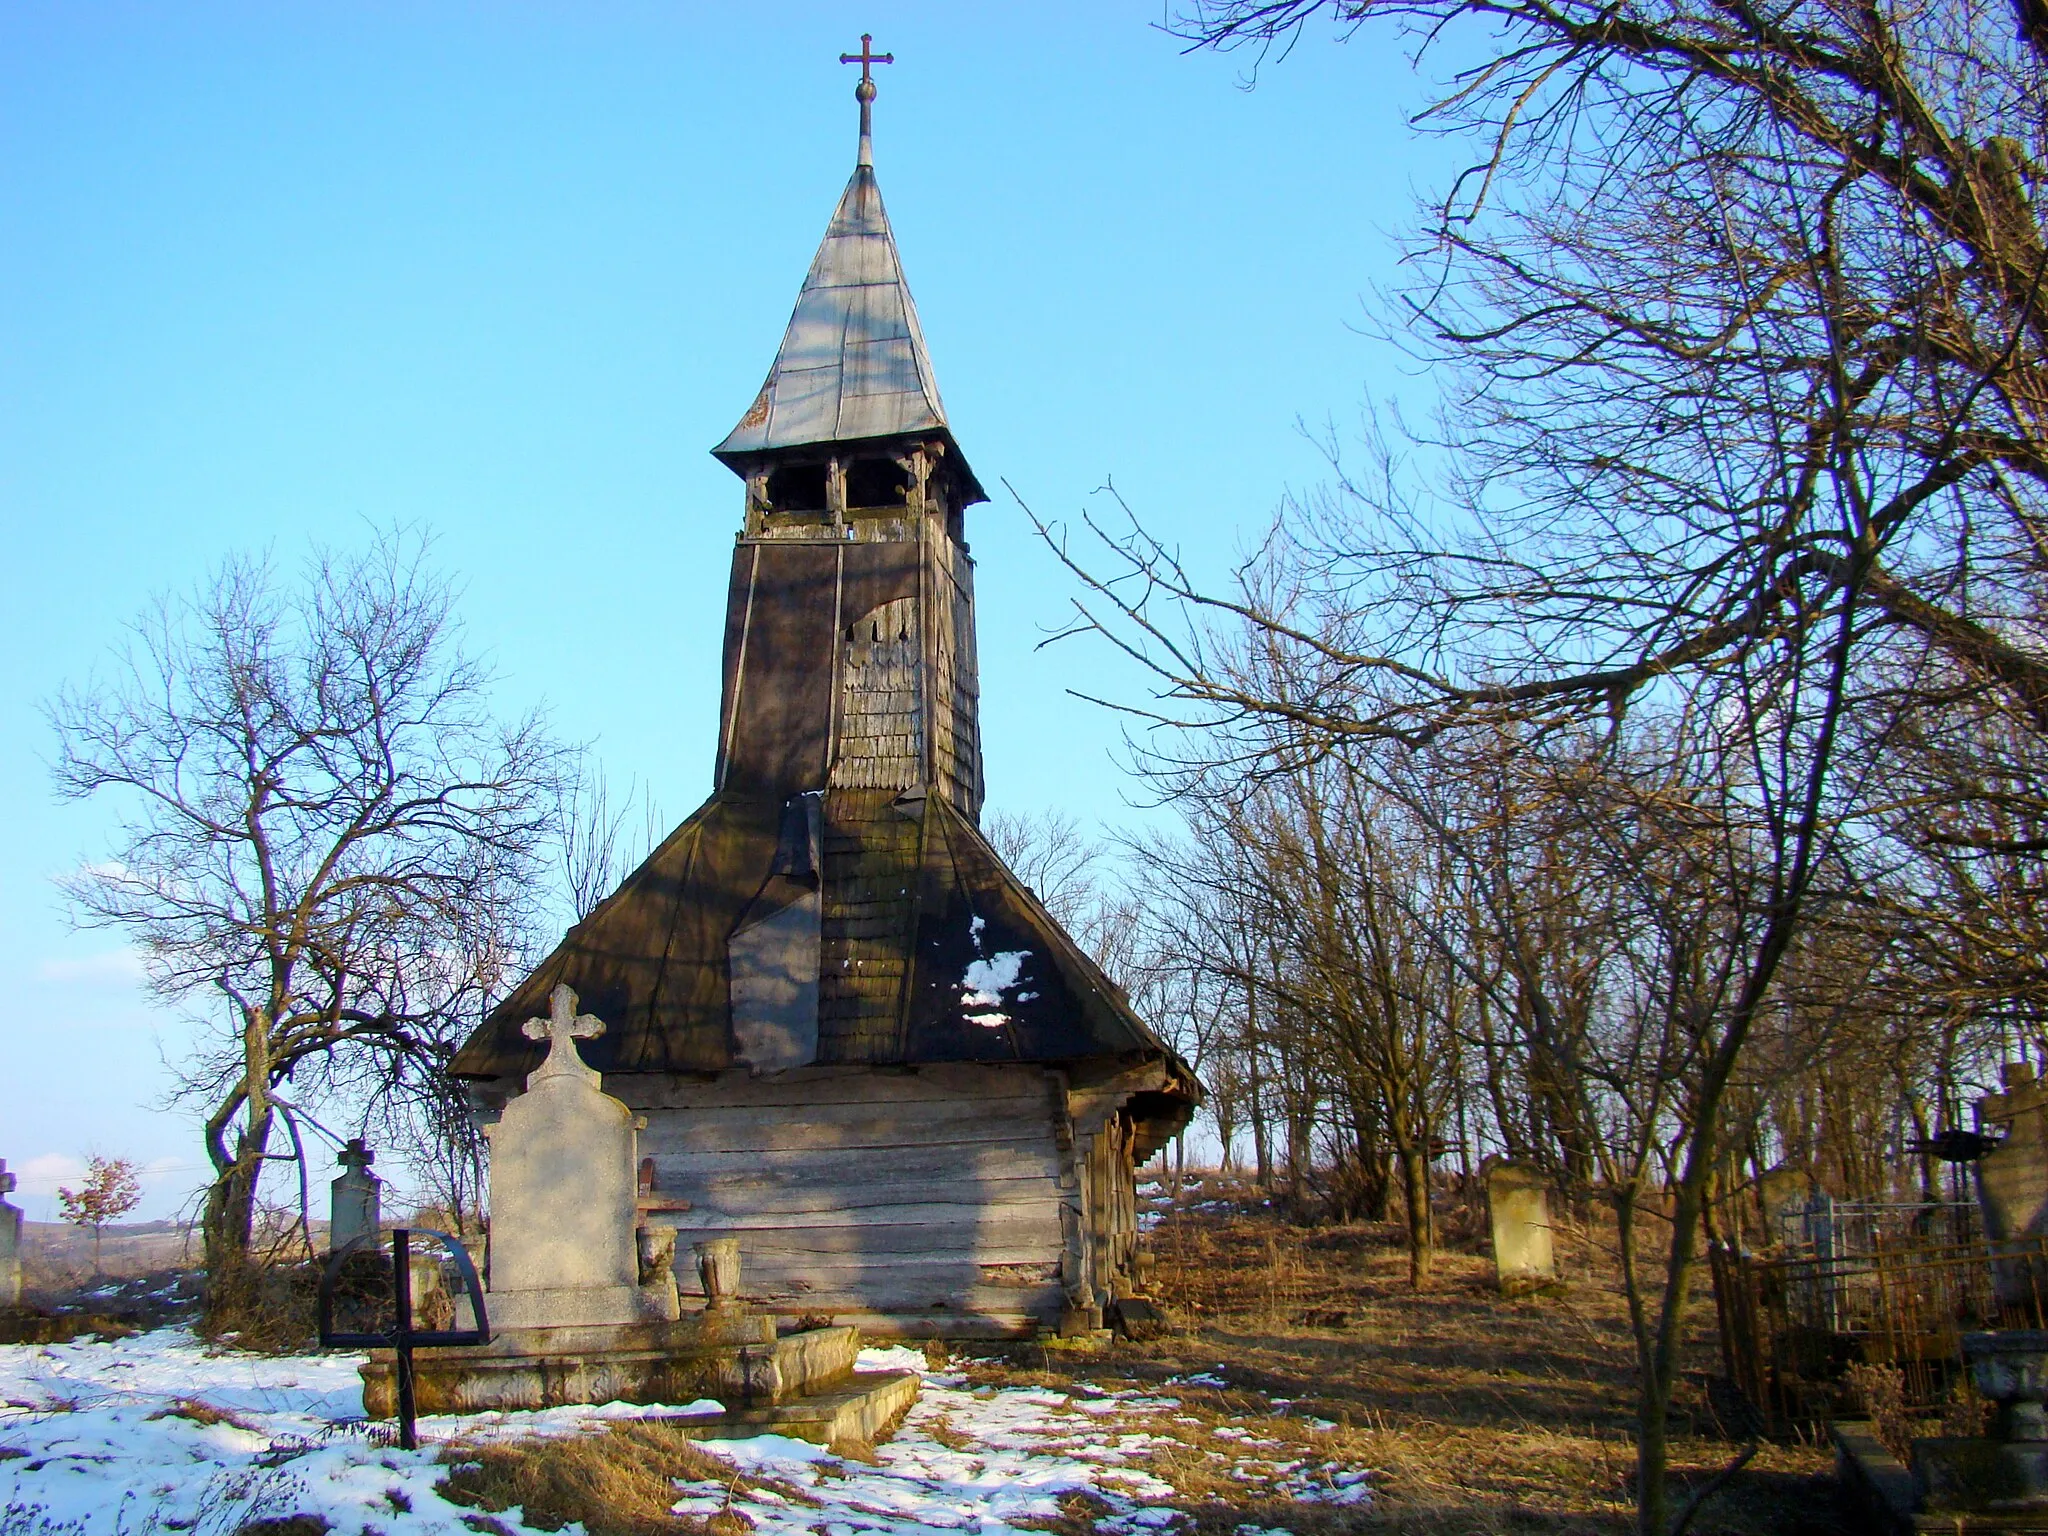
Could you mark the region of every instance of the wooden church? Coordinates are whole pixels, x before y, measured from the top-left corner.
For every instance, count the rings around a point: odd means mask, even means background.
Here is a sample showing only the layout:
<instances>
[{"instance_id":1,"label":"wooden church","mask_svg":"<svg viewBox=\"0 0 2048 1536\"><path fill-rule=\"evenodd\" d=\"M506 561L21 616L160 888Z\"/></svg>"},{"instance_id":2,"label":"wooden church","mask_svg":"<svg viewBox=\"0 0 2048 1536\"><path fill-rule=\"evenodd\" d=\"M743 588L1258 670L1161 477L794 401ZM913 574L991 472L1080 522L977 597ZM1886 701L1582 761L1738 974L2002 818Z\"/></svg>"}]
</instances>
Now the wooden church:
<instances>
[{"instance_id":1,"label":"wooden church","mask_svg":"<svg viewBox=\"0 0 2048 1536\"><path fill-rule=\"evenodd\" d=\"M765 385L714 454L745 483L744 520L731 561L715 781L711 796L486 1019L452 1062L489 1119L542 1058L520 1029L564 982L608 1028L582 1048L609 1091L642 1115L642 1208L681 1239L738 1236L747 1298L791 1317L830 1317L881 1334L1009 1334L1096 1326L1136 1284L1135 1169L1188 1121L1201 1093L1192 1074L1004 863L977 829L983 801L973 583L964 514L986 496L952 435L871 162L871 54L863 43L858 162L819 247Z\"/></svg>"}]
</instances>

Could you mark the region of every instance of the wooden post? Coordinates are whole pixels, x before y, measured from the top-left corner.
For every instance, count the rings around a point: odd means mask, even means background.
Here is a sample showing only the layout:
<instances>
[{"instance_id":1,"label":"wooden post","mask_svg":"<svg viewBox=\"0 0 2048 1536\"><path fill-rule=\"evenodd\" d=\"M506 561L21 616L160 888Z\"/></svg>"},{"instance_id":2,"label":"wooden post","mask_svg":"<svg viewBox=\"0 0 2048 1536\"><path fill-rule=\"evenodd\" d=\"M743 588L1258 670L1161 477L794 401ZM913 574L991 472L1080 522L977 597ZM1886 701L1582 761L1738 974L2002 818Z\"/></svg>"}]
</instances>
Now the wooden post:
<instances>
[{"instance_id":1,"label":"wooden post","mask_svg":"<svg viewBox=\"0 0 2048 1536\"><path fill-rule=\"evenodd\" d=\"M401 1228L394 1230L395 1367L401 1448L409 1451L417 1448L415 1423L416 1417L412 1346L412 1302L409 1243L410 1231Z\"/></svg>"}]
</instances>

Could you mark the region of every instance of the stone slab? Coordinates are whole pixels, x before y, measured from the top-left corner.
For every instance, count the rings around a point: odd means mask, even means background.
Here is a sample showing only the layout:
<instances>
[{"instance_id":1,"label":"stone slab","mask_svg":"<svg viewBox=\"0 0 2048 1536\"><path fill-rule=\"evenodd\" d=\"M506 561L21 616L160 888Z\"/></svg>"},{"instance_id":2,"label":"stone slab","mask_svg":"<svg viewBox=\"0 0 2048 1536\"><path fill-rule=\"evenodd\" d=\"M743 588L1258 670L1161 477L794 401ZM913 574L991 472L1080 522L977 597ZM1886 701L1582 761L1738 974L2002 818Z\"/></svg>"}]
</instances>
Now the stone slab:
<instances>
[{"instance_id":1,"label":"stone slab","mask_svg":"<svg viewBox=\"0 0 2048 1536\"><path fill-rule=\"evenodd\" d=\"M493 1328L501 1324L508 1329L527 1329L557 1326L614 1327L638 1322L675 1320L680 1314L673 1280L664 1286L619 1285L603 1287L528 1288L512 1290L491 1289L485 1297Z\"/></svg>"},{"instance_id":2,"label":"stone slab","mask_svg":"<svg viewBox=\"0 0 2048 1536\"><path fill-rule=\"evenodd\" d=\"M832 1388L851 1378L859 1346L857 1330L839 1326L753 1343L634 1348L620 1346L575 1350L562 1347L564 1340L498 1336L486 1347L421 1349L415 1353L414 1382L417 1407L422 1414L506 1411L619 1401L644 1404L683 1403L706 1397L750 1408L790 1403L811 1392ZM395 1356L379 1349L361 1369L365 1414L386 1419L396 1412Z\"/></svg>"},{"instance_id":3,"label":"stone slab","mask_svg":"<svg viewBox=\"0 0 2048 1536\"><path fill-rule=\"evenodd\" d=\"M593 1016L575 1014L575 993L559 985L552 994L550 1019L529 1021L526 1033L550 1039L550 1054L486 1133L490 1141L491 1272L489 1305L504 1309L506 1325L625 1323L638 1316L637 1169L634 1117L623 1103L603 1092L601 1076L581 1061L573 1040L601 1034L604 1025Z\"/></svg>"},{"instance_id":4,"label":"stone slab","mask_svg":"<svg viewBox=\"0 0 2048 1536\"><path fill-rule=\"evenodd\" d=\"M1939 1437L1914 1440L1912 1447L1912 1477L1919 1511L1945 1515L1994 1513L2031 1515L2038 1529L2048 1530L2048 1442L2008 1442L1980 1437Z\"/></svg>"},{"instance_id":5,"label":"stone slab","mask_svg":"<svg viewBox=\"0 0 2048 1536\"><path fill-rule=\"evenodd\" d=\"M22 1286L21 1261L20 1256L23 1212L4 1199L0 1198L0 1308L10 1308L20 1304ZM4 1159L0 1159L0 1196L12 1192L17 1186L17 1177L7 1172Z\"/></svg>"},{"instance_id":6,"label":"stone slab","mask_svg":"<svg viewBox=\"0 0 2048 1536\"><path fill-rule=\"evenodd\" d=\"M1537 1169L1501 1161L1493 1165L1486 1174L1493 1251L1499 1284L1505 1292L1544 1286L1556 1278L1547 1181Z\"/></svg>"},{"instance_id":7,"label":"stone slab","mask_svg":"<svg viewBox=\"0 0 2048 1536\"><path fill-rule=\"evenodd\" d=\"M643 1321L622 1325L580 1325L525 1328L501 1327L493 1315L491 1342L485 1346L418 1350L417 1357L475 1358L481 1355L538 1357L559 1354L586 1354L611 1350L687 1352L730 1346L773 1344L777 1338L773 1318L736 1311L726 1312L692 1312L670 1322Z\"/></svg>"},{"instance_id":8,"label":"stone slab","mask_svg":"<svg viewBox=\"0 0 2048 1536\"><path fill-rule=\"evenodd\" d=\"M375 1155L358 1137L345 1145L338 1159L345 1171L330 1183L330 1219L328 1241L330 1251L339 1251L358 1239L375 1240L381 1228L381 1180L368 1171Z\"/></svg>"},{"instance_id":9,"label":"stone slab","mask_svg":"<svg viewBox=\"0 0 2048 1536\"><path fill-rule=\"evenodd\" d=\"M1903 1536L1916 1530L1914 1514L1916 1502L1911 1472L1880 1443L1867 1422L1839 1421L1831 1427L1837 1456L1837 1475L1852 1500L1862 1509L1871 1531L1886 1536Z\"/></svg>"},{"instance_id":10,"label":"stone slab","mask_svg":"<svg viewBox=\"0 0 2048 1536\"><path fill-rule=\"evenodd\" d=\"M867 1448L887 1438L921 1393L921 1379L916 1372L857 1372L844 1386L784 1404L730 1410L716 1417L680 1419L674 1422L694 1439L734 1439L773 1432L818 1444L842 1454Z\"/></svg>"}]
</instances>

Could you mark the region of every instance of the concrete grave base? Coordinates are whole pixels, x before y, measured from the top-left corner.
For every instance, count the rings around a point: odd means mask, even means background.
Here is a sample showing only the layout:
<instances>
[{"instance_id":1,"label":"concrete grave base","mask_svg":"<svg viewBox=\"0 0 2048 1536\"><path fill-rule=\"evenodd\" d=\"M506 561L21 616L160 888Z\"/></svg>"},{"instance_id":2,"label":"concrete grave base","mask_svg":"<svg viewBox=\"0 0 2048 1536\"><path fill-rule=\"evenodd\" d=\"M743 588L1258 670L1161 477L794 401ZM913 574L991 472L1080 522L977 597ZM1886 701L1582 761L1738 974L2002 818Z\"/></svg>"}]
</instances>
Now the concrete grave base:
<instances>
[{"instance_id":1,"label":"concrete grave base","mask_svg":"<svg viewBox=\"0 0 2048 1536\"><path fill-rule=\"evenodd\" d=\"M2048 1529L2048 1442L2002 1442L1979 1437L1916 1438L1912 1445L1912 1471L1919 1509L1933 1514L2022 1512L2034 1518L2034 1529Z\"/></svg>"},{"instance_id":2,"label":"concrete grave base","mask_svg":"<svg viewBox=\"0 0 2048 1536\"><path fill-rule=\"evenodd\" d=\"M673 1280L663 1285L491 1290L486 1297L493 1329L527 1330L567 1321L601 1327L676 1320L681 1316Z\"/></svg>"},{"instance_id":3,"label":"concrete grave base","mask_svg":"<svg viewBox=\"0 0 2048 1536\"><path fill-rule=\"evenodd\" d=\"M841 1386L853 1376L860 1335L851 1327L822 1328L776 1338L769 1320L735 1317L725 1339L716 1338L717 1327L641 1324L613 1329L507 1329L482 1348L427 1348L414 1352L414 1380L417 1408L423 1414L518 1410L619 1401L647 1404L684 1403L707 1397L748 1408L782 1405L807 1394ZM376 1419L396 1413L395 1355L379 1349L362 1368L365 1412Z\"/></svg>"},{"instance_id":4,"label":"concrete grave base","mask_svg":"<svg viewBox=\"0 0 2048 1536\"><path fill-rule=\"evenodd\" d=\"M1990 1536L1994 1533L2048 1533L2048 1504L2034 1502L2024 1490L2041 1471L2040 1455L2044 1447L1974 1438L1921 1438L1913 1441L1911 1470L1886 1450L1866 1423L1839 1421L1833 1427L1839 1474L1849 1496L1859 1507L1867 1529L1890 1536Z\"/></svg>"},{"instance_id":5,"label":"concrete grave base","mask_svg":"<svg viewBox=\"0 0 2048 1536\"><path fill-rule=\"evenodd\" d=\"M921 1380L914 1371L855 1372L839 1386L787 1403L757 1408L730 1409L721 1415L674 1420L694 1439L730 1439L772 1433L810 1441L841 1453L871 1447L889 1435L921 1393Z\"/></svg>"}]
</instances>

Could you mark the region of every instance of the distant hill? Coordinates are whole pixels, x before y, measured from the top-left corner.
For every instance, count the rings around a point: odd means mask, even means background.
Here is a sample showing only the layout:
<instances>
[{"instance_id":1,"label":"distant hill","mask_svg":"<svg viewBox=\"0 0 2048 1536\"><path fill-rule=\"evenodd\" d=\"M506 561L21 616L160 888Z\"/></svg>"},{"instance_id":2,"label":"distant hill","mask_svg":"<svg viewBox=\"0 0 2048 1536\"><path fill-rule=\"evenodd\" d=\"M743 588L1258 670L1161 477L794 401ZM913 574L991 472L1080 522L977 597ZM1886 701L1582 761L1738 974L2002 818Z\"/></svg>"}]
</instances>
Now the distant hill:
<instances>
[{"instance_id":1,"label":"distant hill","mask_svg":"<svg viewBox=\"0 0 2048 1536\"><path fill-rule=\"evenodd\" d=\"M99 1268L104 1275L117 1278L197 1265L201 1246L197 1228L173 1221L110 1225L103 1230ZM93 1243L91 1231L62 1223L26 1221L23 1228L24 1281L30 1289L44 1289L73 1284L92 1275Z\"/></svg>"}]
</instances>

